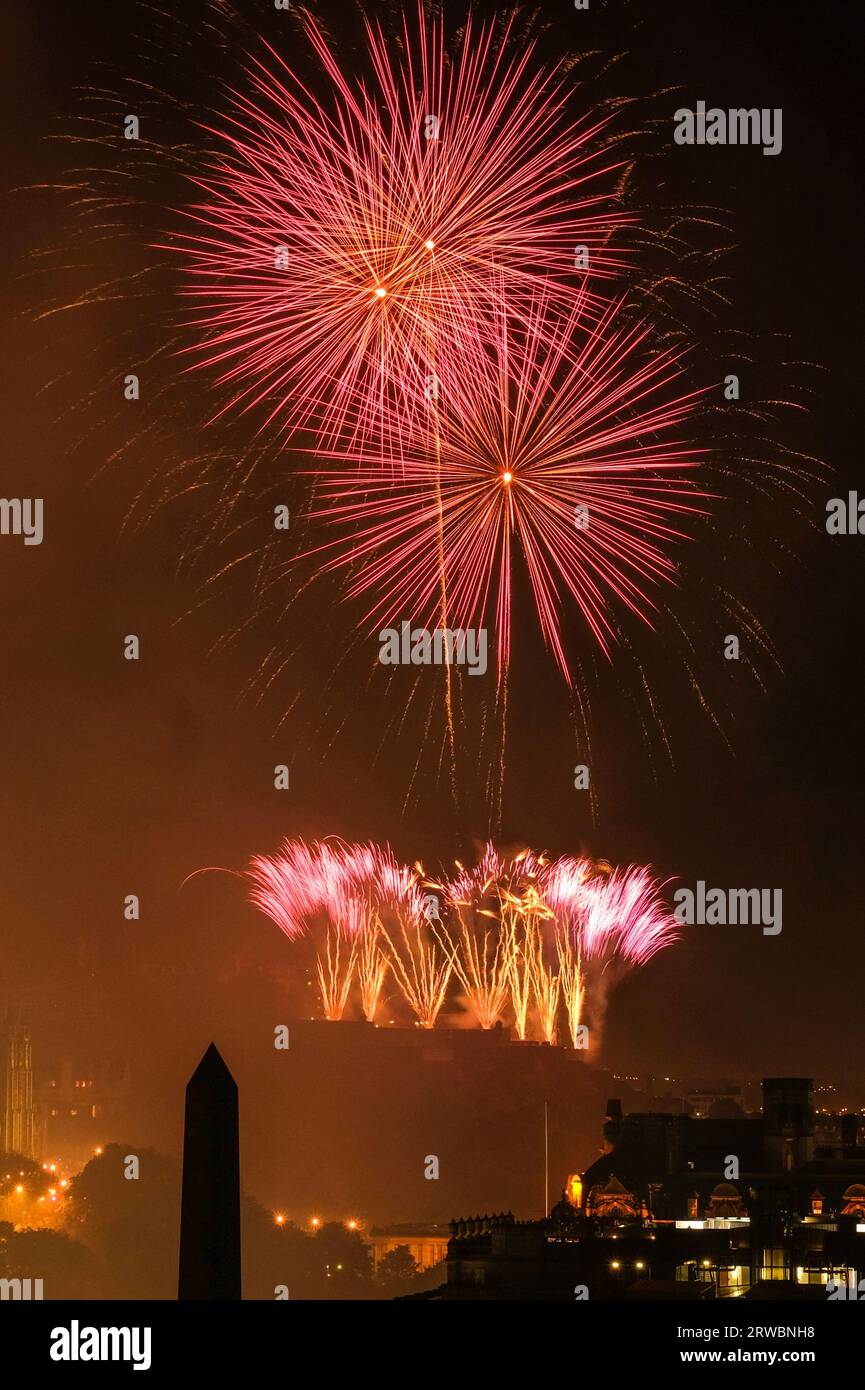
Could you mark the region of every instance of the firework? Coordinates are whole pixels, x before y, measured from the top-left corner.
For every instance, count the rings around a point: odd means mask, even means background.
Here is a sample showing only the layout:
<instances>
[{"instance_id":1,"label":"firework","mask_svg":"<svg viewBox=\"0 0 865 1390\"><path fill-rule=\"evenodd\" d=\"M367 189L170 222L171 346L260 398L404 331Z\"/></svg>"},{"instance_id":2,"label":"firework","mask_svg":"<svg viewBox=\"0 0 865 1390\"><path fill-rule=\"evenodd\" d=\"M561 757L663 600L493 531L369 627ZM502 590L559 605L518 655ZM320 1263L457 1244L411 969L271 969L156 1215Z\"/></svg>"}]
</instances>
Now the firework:
<instances>
[{"instance_id":1,"label":"firework","mask_svg":"<svg viewBox=\"0 0 865 1390\"><path fill-rule=\"evenodd\" d=\"M357 945L352 932L352 907L346 893L346 857L339 847L327 843L308 845L302 841L285 841L280 855L271 858L258 855L252 860L249 872L253 885L249 898L277 924L291 941L311 934L316 940L315 973L323 1016L332 1021L341 1019L348 999L357 958Z\"/></svg>"},{"instance_id":2,"label":"firework","mask_svg":"<svg viewBox=\"0 0 865 1390\"><path fill-rule=\"evenodd\" d=\"M675 923L661 897L660 886L648 869L633 865L623 870L614 870L607 875L589 910L585 933L586 950L595 956L615 954L625 965L644 965L658 952L675 940L678 934Z\"/></svg>"},{"instance_id":3,"label":"firework","mask_svg":"<svg viewBox=\"0 0 865 1390\"><path fill-rule=\"evenodd\" d=\"M573 1047L578 1047L580 1042L580 1032L586 989L585 975L582 966L581 950L568 927L556 922L554 933L560 991L567 1018L569 1036Z\"/></svg>"},{"instance_id":4,"label":"firework","mask_svg":"<svg viewBox=\"0 0 865 1390\"><path fill-rule=\"evenodd\" d=\"M314 966L323 1015L330 1020L342 1018L354 978L358 983L363 1016L370 1022L375 1018L388 966L382 947L383 931L379 913L408 901L415 912L419 901L410 871L399 868L389 849L371 845L350 845L338 840L309 844L301 840L285 840L280 854L273 857L259 856L253 859L248 873L253 885L249 898L276 923L291 941L310 935L319 943Z\"/></svg>"},{"instance_id":5,"label":"firework","mask_svg":"<svg viewBox=\"0 0 865 1390\"><path fill-rule=\"evenodd\" d=\"M528 37L550 28L541 11L497 12L490 27L429 3L403 21L395 0L358 35L353 21L324 33L300 13L286 66L231 4L208 0L204 27L158 6L144 7L149 37L140 47L137 94L143 129L161 122L173 139L138 142L135 180L115 152L123 86L108 81L89 93L57 189L73 216L53 245L34 248L36 263L53 271L46 323L60 310L98 316L89 337L109 345L114 303L148 370L150 412L118 445L106 415L106 458L147 472L134 486L129 521L148 522L166 504L195 498L181 562L205 580L201 602L250 575L249 599L220 644L258 625L267 643L248 687L262 698L282 701L292 640L282 623L319 590L306 559L301 582L285 568L318 543L293 521L292 537L261 532L262 511L283 500L295 449L273 456L274 430L248 438L249 415L206 431L208 385L221 378L220 405L315 429L290 440L334 450L337 471L363 445L361 472L384 461L368 495L380 509L350 518L332 555L352 552L349 583L371 581L360 602L368 612L397 590L374 573L384 555L366 523L388 521L427 550L401 574L410 618L420 578L429 612L458 626L477 598L494 626L500 678L518 647L510 622L512 590L529 573L547 640L576 686L572 703L582 743L592 734L592 710L619 693L638 710L641 738L656 733L671 758L676 730L652 682L653 662L677 654L676 678L725 738L721 708L702 655L724 631L747 631L751 658L742 669L762 687L777 658L746 594L735 593L738 552L758 532L777 561L782 494L800 508L808 459L798 428L779 457L773 421L806 400L785 364L759 400L732 412L720 391L707 398L712 490L725 498L732 524L699 527L700 545L676 551L676 536L646 536L661 568L648 565L637 515L614 590L592 570L592 522L581 536L554 509L585 505L575 481L530 492L508 466L473 484L452 470L464 400L495 397L487 381L455 366L484 356L507 377L535 320L546 353L573 310L583 345L602 334L604 295L627 293L648 317L646 358L673 342L710 342L716 364L745 351L740 335L690 313L720 310L725 294L721 210L670 204L655 158L646 158L644 103L615 99L601 52L568 53L560 70L546 72ZM453 787L456 729L480 747L490 830L501 826L509 695L443 668ZM417 756L441 775L439 691L420 673L409 716L394 706L391 716L424 751ZM344 669L327 664L322 680L308 644L303 676L291 686L292 709L309 700L317 724L332 717L320 687ZM583 611L617 661L600 662L581 635L567 572L582 589ZM71 284L68 230L89 245L88 285ZM423 442L427 479L407 477L413 501L400 511L404 443L413 471ZM174 371L181 346L209 368L194 382ZM481 518L460 547L460 492ZM186 292L179 316L172 296L179 277L166 274L166 245ZM115 378L117 351L105 347L105 385ZM611 531L627 512L608 492ZM586 550L581 573L561 537ZM347 656L362 645L345 630L339 644ZM458 788L467 813L473 787L466 776ZM619 214L631 207L626 249ZM617 114L607 128L591 111Z\"/></svg>"},{"instance_id":6,"label":"firework","mask_svg":"<svg viewBox=\"0 0 865 1390\"><path fill-rule=\"evenodd\" d=\"M650 625L656 586L675 582L677 570L669 551L687 536L680 523L700 509L693 471L699 458L675 433L697 404L695 393L674 394L680 367L670 352L647 356L647 327L622 325L616 304L589 330L581 297L561 312L544 291L532 297L523 323L516 323L502 299L482 332L453 339L439 367L440 386L435 407L436 467L430 467L430 410L420 403L395 415L377 443L355 446L356 429L335 448L319 450L321 501L313 513L340 529L339 539L316 548L324 569L350 569L349 596L368 604L361 622L376 631L409 615L422 627L435 628L440 621L442 573L445 577L450 625L459 629L492 627L497 635L499 679L509 667L515 559L522 556L543 637L570 683L571 675L560 621L568 603L574 602L593 638L608 655L627 612Z\"/></svg>"},{"instance_id":7,"label":"firework","mask_svg":"<svg viewBox=\"0 0 865 1390\"><path fill-rule=\"evenodd\" d=\"M527 928L524 916L517 901L503 905L501 920L510 1000L514 1015L514 1026L518 1040L523 1041L527 1040L528 1016L532 995L531 959L534 947L533 928Z\"/></svg>"},{"instance_id":8,"label":"firework","mask_svg":"<svg viewBox=\"0 0 865 1390\"><path fill-rule=\"evenodd\" d=\"M453 957L443 946L435 930L421 915L408 920L400 919L398 930L391 935L383 927L382 932L389 954L389 963L403 996L421 1027L429 1029L433 1028L446 998L448 985L453 968Z\"/></svg>"},{"instance_id":9,"label":"firework","mask_svg":"<svg viewBox=\"0 0 865 1390\"><path fill-rule=\"evenodd\" d=\"M452 900L457 925L452 935L443 924L441 930L444 944L452 959L454 972L462 985L480 1027L489 1030L501 1019L508 999L508 958L500 921L496 914L472 907L471 903Z\"/></svg>"},{"instance_id":10,"label":"firework","mask_svg":"<svg viewBox=\"0 0 865 1390\"><path fill-rule=\"evenodd\" d=\"M477 903L483 907L498 906L504 893L520 900L537 888L539 876L548 863L546 857L526 848L513 855L504 855L489 841L485 846L476 865L468 868L459 861L455 862L456 872L446 885L445 892L451 900Z\"/></svg>"},{"instance_id":11,"label":"firework","mask_svg":"<svg viewBox=\"0 0 865 1390\"><path fill-rule=\"evenodd\" d=\"M326 928L324 947L316 956L316 971L323 1014L327 1020L336 1021L342 1019L352 982L357 956L357 943L349 935L340 923Z\"/></svg>"},{"instance_id":12,"label":"firework","mask_svg":"<svg viewBox=\"0 0 865 1390\"><path fill-rule=\"evenodd\" d=\"M557 1041L557 1019L560 995L560 976L548 965L545 956L543 932L533 927L529 940L529 949L527 955L528 967L541 1035L544 1041L552 1045Z\"/></svg>"},{"instance_id":13,"label":"firework","mask_svg":"<svg viewBox=\"0 0 865 1390\"><path fill-rule=\"evenodd\" d=\"M327 869L333 866L331 851L319 846L309 846L301 841L285 841L281 853L276 856L255 856L251 862L248 873L253 885L250 892L250 900L271 918L290 940L296 940L307 933L311 916L330 895L324 890L328 879Z\"/></svg>"},{"instance_id":14,"label":"firework","mask_svg":"<svg viewBox=\"0 0 865 1390\"><path fill-rule=\"evenodd\" d=\"M623 870L613 870L584 859L564 857L545 866L542 877L542 892L558 923L568 931L584 962L591 961L604 965L614 960L625 966L644 964L677 937L675 924L661 896L661 887L646 868L632 865Z\"/></svg>"},{"instance_id":15,"label":"firework","mask_svg":"<svg viewBox=\"0 0 865 1390\"><path fill-rule=\"evenodd\" d=\"M433 1027L446 996L452 966L427 918L418 870L400 866L388 847L361 845L351 847L347 854L351 869L353 891L363 893L364 909L361 915L360 957L363 974L361 987L365 1015L371 1022L375 1014L368 1011L378 1001L386 973L390 971L406 1003L422 1027Z\"/></svg>"},{"instance_id":16,"label":"firework","mask_svg":"<svg viewBox=\"0 0 865 1390\"><path fill-rule=\"evenodd\" d=\"M511 1011L517 1039L527 1039L532 1016L542 1039L552 1044L559 1034L559 1012L564 1011L569 1039L576 1048L585 1009L592 1006L592 989L602 989L616 971L644 964L676 938L676 927L661 896L661 887L648 869L633 865L621 870L584 858L550 859L529 849L507 856L488 843L473 868L457 863L452 877L436 883L426 877L421 865L402 867L386 845L285 840L279 855L254 857L248 872L251 899L295 943L309 936L315 945L315 974L324 1018L342 1019L356 986L363 1018L375 1022L388 970L420 1027L433 1029L445 1004L452 977L459 981L480 1028L491 1029ZM424 889L437 888L444 899L445 919L428 915Z\"/></svg>"},{"instance_id":17,"label":"firework","mask_svg":"<svg viewBox=\"0 0 865 1390\"><path fill-rule=\"evenodd\" d=\"M501 1015L507 998L513 1011L515 1032L520 1040L527 1038L528 1014L534 987L533 965L540 940L539 923L550 915L540 896L537 884L547 860L527 848L512 856L504 856L491 844L487 843L477 865L470 869L457 862L457 873L446 887L446 898L458 914L460 925L458 958L463 972L459 976L480 1021L482 1015L492 1021L483 1026L491 1026ZM478 927L478 923L496 922L495 938L488 926Z\"/></svg>"},{"instance_id":18,"label":"firework","mask_svg":"<svg viewBox=\"0 0 865 1390\"><path fill-rule=\"evenodd\" d=\"M353 930L356 947L355 971L363 1016L370 1023L375 1022L383 987L388 971L388 961L382 949L382 927L377 911L366 901L355 903Z\"/></svg>"},{"instance_id":19,"label":"firework","mask_svg":"<svg viewBox=\"0 0 865 1390\"><path fill-rule=\"evenodd\" d=\"M419 9L391 42L374 22L366 22L367 75L355 81L346 75L311 16L302 23L327 88L322 100L272 51L268 67L255 61L247 73L254 97L233 93L233 113L222 131L211 131L220 144L209 173L195 180L205 199L188 211L196 229L179 239L190 275L187 292L197 302L196 326L207 338L199 359L231 387L237 405L267 404L288 425L314 417L325 438L342 430L352 409L361 437L374 420L386 419L395 396L425 384L436 371L437 344L474 334L485 316L492 273L504 278L514 310L538 279L538 266L558 284L586 284L588 271L575 269L575 246L583 250L594 281L618 265L609 247L610 231L625 219L611 207L616 164L601 149L602 120L570 121L564 82L535 65L532 43L511 56L513 19L506 21L502 37L469 18L452 59L447 52L442 20Z\"/></svg>"}]
</instances>

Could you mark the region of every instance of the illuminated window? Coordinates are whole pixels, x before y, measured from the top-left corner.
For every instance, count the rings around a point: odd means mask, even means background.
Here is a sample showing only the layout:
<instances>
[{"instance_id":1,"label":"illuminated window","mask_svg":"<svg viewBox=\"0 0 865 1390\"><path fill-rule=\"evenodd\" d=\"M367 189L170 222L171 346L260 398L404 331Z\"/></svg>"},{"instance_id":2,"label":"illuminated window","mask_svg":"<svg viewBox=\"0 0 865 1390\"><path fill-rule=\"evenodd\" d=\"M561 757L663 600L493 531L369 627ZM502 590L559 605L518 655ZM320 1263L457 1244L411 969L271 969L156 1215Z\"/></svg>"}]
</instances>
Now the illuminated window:
<instances>
[{"instance_id":1,"label":"illuminated window","mask_svg":"<svg viewBox=\"0 0 865 1390\"><path fill-rule=\"evenodd\" d=\"M736 1296L747 1289L749 1281L749 1269L745 1266L735 1266L719 1269L719 1289L723 1289L729 1296Z\"/></svg>"},{"instance_id":2,"label":"illuminated window","mask_svg":"<svg viewBox=\"0 0 865 1390\"><path fill-rule=\"evenodd\" d=\"M580 1174L570 1174L567 1179L567 1198L574 1207L579 1208L582 1204L582 1180Z\"/></svg>"},{"instance_id":3,"label":"illuminated window","mask_svg":"<svg viewBox=\"0 0 865 1390\"><path fill-rule=\"evenodd\" d=\"M783 1280L787 1278L787 1274L784 1249L778 1248L768 1248L763 1250L763 1262L760 1277L764 1280Z\"/></svg>"}]
</instances>

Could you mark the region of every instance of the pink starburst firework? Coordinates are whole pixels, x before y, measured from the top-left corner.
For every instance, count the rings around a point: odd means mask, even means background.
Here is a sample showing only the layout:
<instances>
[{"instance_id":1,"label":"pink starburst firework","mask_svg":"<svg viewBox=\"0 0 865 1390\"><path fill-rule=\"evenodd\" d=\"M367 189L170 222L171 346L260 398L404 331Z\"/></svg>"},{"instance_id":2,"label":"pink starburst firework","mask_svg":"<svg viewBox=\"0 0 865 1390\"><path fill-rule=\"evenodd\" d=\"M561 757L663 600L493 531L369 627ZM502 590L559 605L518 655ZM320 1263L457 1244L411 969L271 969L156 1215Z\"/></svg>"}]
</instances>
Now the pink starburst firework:
<instances>
[{"instance_id":1,"label":"pink starburst firework","mask_svg":"<svg viewBox=\"0 0 865 1390\"><path fill-rule=\"evenodd\" d=\"M672 353L645 357L647 331L644 326L617 327L617 306L611 306L595 326L587 329L582 297L561 313L543 290L528 303L523 323L515 323L501 296L483 334L455 338L440 365L434 424L415 402L375 447L339 446L319 472L323 496L316 513L342 529L342 538L321 548L324 567L352 567L349 594L371 604L363 621L378 629L406 618L434 628L441 614L443 587L450 626L463 629L491 623L497 633L500 678L509 667L514 557L522 555L543 635L568 681L572 678L561 625L566 600L574 601L592 635L608 655L618 635L620 609L651 623L653 586L676 579L670 548L684 537L681 520L698 509L699 490L691 473L699 456L674 434L695 407L697 393L673 394L681 371ZM431 437L435 438L435 466L431 465Z\"/></svg>"},{"instance_id":2,"label":"pink starburst firework","mask_svg":"<svg viewBox=\"0 0 865 1390\"><path fill-rule=\"evenodd\" d=\"M473 334L486 311L492 273L504 278L513 312L542 275L563 288L609 275L618 263L608 243L611 230L624 220L611 198L615 163L604 154L598 118L575 123L567 115L564 83L535 65L532 44L511 54L512 24L497 41L493 27L467 20L456 55L448 54L442 21L420 9L391 43L376 23L366 21L368 76L355 81L344 74L320 30L308 15L302 21L326 84L321 99L273 52L271 70L256 62L248 73L255 97L233 93L234 113L224 131L211 131L222 145L209 173L196 181L206 198L189 211L196 229L179 239L190 275L187 292L197 303L196 324L208 337L199 359L231 387L235 405L266 405L286 426L315 418L324 439L344 430L348 412L361 438L373 423L388 420L390 402L429 378L442 348L458 334ZM590 270L575 269L575 246L585 252Z\"/></svg>"}]
</instances>

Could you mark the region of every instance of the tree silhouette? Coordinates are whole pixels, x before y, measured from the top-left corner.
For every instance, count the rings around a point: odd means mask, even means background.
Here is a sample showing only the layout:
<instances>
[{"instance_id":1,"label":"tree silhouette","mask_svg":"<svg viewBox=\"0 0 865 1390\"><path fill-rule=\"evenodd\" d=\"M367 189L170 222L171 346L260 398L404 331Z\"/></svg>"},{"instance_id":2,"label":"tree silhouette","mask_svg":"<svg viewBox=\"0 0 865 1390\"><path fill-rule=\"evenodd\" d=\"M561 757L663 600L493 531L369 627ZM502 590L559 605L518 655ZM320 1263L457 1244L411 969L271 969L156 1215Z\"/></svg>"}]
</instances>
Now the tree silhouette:
<instances>
[{"instance_id":1,"label":"tree silhouette","mask_svg":"<svg viewBox=\"0 0 865 1390\"><path fill-rule=\"evenodd\" d=\"M66 1228L81 1239L99 1258L105 1269L104 1297L116 1299L174 1299L177 1292L180 1175L177 1162L154 1150L132 1145L110 1144L75 1177L70 1185L71 1211ZM139 1177L125 1177L128 1155L138 1157Z\"/></svg>"},{"instance_id":2,"label":"tree silhouette","mask_svg":"<svg viewBox=\"0 0 865 1390\"><path fill-rule=\"evenodd\" d=\"M421 1271L410 1250L407 1245L400 1245L385 1253L379 1263L377 1271L377 1280L393 1292L407 1292Z\"/></svg>"}]
</instances>

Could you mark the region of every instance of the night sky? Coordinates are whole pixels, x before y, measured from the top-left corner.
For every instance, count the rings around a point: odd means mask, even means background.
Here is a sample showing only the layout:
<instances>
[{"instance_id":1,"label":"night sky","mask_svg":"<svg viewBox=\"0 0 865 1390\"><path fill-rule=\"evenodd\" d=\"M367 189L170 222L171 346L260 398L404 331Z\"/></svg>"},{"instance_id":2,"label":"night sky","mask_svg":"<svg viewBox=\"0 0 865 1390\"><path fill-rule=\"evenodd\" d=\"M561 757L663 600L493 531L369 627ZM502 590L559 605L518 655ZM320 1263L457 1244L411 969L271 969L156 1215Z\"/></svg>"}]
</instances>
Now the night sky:
<instances>
[{"instance_id":1,"label":"night sky","mask_svg":"<svg viewBox=\"0 0 865 1390\"><path fill-rule=\"evenodd\" d=\"M212 386L203 372L186 375L173 352L176 267L170 260L141 282L182 184L166 174L163 206L150 168L159 143L198 138L170 103L135 89L157 73L194 122L239 71L207 22L209 8L189 0L170 61L165 46L171 24L134 5L13 3L9 6L4 84L12 195L4 200L4 496L45 498L45 540L38 548L2 536L0 787L3 808L0 959L1 995L28 1011L37 1059L79 1047L136 1064L142 1125L152 1098L178 1088L212 1036L254 1088L254 1048L270 1046L276 982L290 971L290 950L277 930L245 904L242 883L225 873L183 880L202 865L237 869L290 834L388 840L404 861L446 862L486 834L476 711L467 719L461 761L466 806L456 815L420 710L402 718L406 692L369 679L370 645L358 650L351 613L334 586L270 596L252 625L229 647L219 642L260 603L246 574L201 596L209 559L180 563L212 526L213 486L124 520L143 487L151 497L185 450L219 450L242 463L259 422L238 418L208 426ZM861 619L865 538L826 536L825 501L865 485L860 437L862 405L860 52L852 37L854 5L797 0L600 4L584 16L562 0L542 6L549 54L585 46L622 57L589 91L651 98L659 189L726 209L725 310L694 317L694 379L741 371L744 396L771 396L789 378L808 379L810 407L782 437L824 461L826 473L804 484L798 516L782 500L739 514L736 495L719 507L702 571L725 568L768 628L784 670L767 674L765 695L703 646L699 673L725 713L728 748L678 675L678 652L657 643L647 663L675 760L662 758L657 734L640 726L626 665L601 669L575 619L569 628L593 689L594 821L572 778L581 750L566 692L519 593L501 842L650 864L685 883L784 889L784 932L768 938L756 927L697 927L612 994L602 1060L609 1067L693 1076L810 1075L855 1085L862 990L863 694ZM116 149L147 208L118 213L124 236L76 202L71 171L107 158L76 143L88 120L112 119L117 108L153 112L148 150ZM702 99L713 105L783 107L783 153L770 159L754 148L672 149L672 111ZM269 497L302 510L302 485L285 470L279 442L256 436ZM296 47L288 22L264 2L242 5L239 29ZM248 683L273 652L283 671L263 695ZM142 372L142 401L122 403L119 380L130 370ZM683 597L690 622L713 628L696 589ZM750 362L718 345L737 333L758 346ZM732 561L724 538L765 520L767 531L750 533ZM141 922L123 922L125 894L141 895ZM141 635L141 661L123 660L124 634ZM291 790L273 790L273 766L291 765ZM100 301L70 312L51 312L84 294Z\"/></svg>"}]
</instances>

